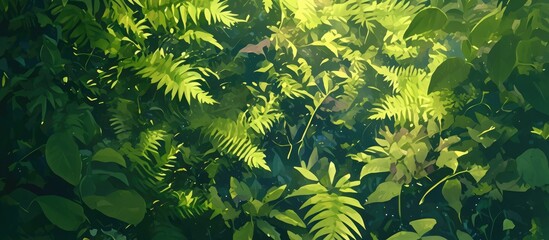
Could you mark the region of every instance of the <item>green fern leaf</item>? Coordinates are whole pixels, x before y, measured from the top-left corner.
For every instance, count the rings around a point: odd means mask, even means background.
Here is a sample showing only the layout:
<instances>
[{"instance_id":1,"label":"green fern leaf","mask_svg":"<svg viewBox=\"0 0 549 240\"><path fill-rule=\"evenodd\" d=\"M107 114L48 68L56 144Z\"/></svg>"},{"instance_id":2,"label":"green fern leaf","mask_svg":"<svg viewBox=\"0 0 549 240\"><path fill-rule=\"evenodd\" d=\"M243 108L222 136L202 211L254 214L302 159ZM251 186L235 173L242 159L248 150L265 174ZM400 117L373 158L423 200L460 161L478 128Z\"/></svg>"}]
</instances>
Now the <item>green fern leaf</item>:
<instances>
[{"instance_id":1,"label":"green fern leaf","mask_svg":"<svg viewBox=\"0 0 549 240\"><path fill-rule=\"evenodd\" d=\"M263 104L258 104L251 107L248 112L250 116L248 118L248 123L251 128L256 132L263 135L266 135L274 125L282 116L282 114L278 108L278 104L277 99L273 93L271 93L268 100L265 96L258 96L262 101L263 99Z\"/></svg>"},{"instance_id":2,"label":"green fern leaf","mask_svg":"<svg viewBox=\"0 0 549 240\"><path fill-rule=\"evenodd\" d=\"M265 160L265 155L261 149L253 143L250 137L247 133L247 127L242 123L233 121L233 120L221 118L216 118L208 128L210 134L210 138L212 142L218 149L235 156L246 162L250 167L257 168L261 168L270 171L270 169Z\"/></svg>"},{"instance_id":3,"label":"green fern leaf","mask_svg":"<svg viewBox=\"0 0 549 240\"><path fill-rule=\"evenodd\" d=\"M185 97L188 103L191 104L191 98L196 100L201 103L212 104L217 103L208 93L201 88L200 81L205 82L205 80L198 72L193 70L194 69L191 65L185 64L183 60L175 60L173 55L171 54L166 55L162 49L161 49L154 52L153 54L141 57L134 65L135 68L139 70L138 74L151 79L151 83L157 83L157 90L164 86L165 86L165 95L171 94L171 98L173 99L177 96L180 101Z\"/></svg>"}]
</instances>

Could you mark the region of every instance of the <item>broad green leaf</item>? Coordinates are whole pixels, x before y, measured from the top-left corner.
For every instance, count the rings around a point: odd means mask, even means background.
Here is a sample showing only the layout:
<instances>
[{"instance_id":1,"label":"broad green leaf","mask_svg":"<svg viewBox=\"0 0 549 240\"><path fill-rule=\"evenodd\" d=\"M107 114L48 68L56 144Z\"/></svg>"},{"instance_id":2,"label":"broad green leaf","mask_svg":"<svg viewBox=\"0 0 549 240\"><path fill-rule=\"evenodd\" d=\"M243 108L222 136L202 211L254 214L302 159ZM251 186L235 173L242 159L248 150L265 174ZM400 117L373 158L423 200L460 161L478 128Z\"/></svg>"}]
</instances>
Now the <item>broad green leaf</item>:
<instances>
[{"instance_id":1,"label":"broad green leaf","mask_svg":"<svg viewBox=\"0 0 549 240\"><path fill-rule=\"evenodd\" d=\"M409 224L413 227L417 234L418 234L421 236L422 236L429 231L435 226L436 222L436 220L432 218L427 218L423 219L420 219L412 221Z\"/></svg>"},{"instance_id":2,"label":"broad green leaf","mask_svg":"<svg viewBox=\"0 0 549 240\"><path fill-rule=\"evenodd\" d=\"M300 172L302 176L309 180L315 181L319 181L318 179L312 172L305 168L301 167L294 167L296 170Z\"/></svg>"},{"instance_id":3,"label":"broad green leaf","mask_svg":"<svg viewBox=\"0 0 549 240\"><path fill-rule=\"evenodd\" d=\"M250 189L245 183L238 181L236 178L232 177L230 179L230 187L229 191L232 199L235 200L235 199L248 201L249 200L253 197Z\"/></svg>"},{"instance_id":4,"label":"broad green leaf","mask_svg":"<svg viewBox=\"0 0 549 240\"><path fill-rule=\"evenodd\" d=\"M263 197L263 202L267 203L275 200L279 199L282 194L286 188L287 186L288 185L283 185L279 187L273 187L268 190L264 198Z\"/></svg>"},{"instance_id":5,"label":"broad green leaf","mask_svg":"<svg viewBox=\"0 0 549 240\"><path fill-rule=\"evenodd\" d=\"M457 179L450 179L445 182L442 189L442 194L445 200L447 201L449 206L456 211L457 214L459 219L461 220L461 211L462 207L461 198L461 193L462 189L461 182Z\"/></svg>"},{"instance_id":6,"label":"broad green leaf","mask_svg":"<svg viewBox=\"0 0 549 240\"><path fill-rule=\"evenodd\" d=\"M242 227L236 230L233 234L233 240L251 240L253 239L254 231L254 226L252 222L246 222Z\"/></svg>"},{"instance_id":7,"label":"broad green leaf","mask_svg":"<svg viewBox=\"0 0 549 240\"><path fill-rule=\"evenodd\" d=\"M516 162L517 166L517 170L519 174L526 183L533 187L540 187L549 184L549 168L547 158L543 151L537 148L532 148L527 150L519 156L517 157Z\"/></svg>"},{"instance_id":8,"label":"broad green leaf","mask_svg":"<svg viewBox=\"0 0 549 240\"><path fill-rule=\"evenodd\" d=\"M257 220L256 223L258 228L268 236L266 237L268 237L275 240L280 240L280 234L272 225L265 221L261 220Z\"/></svg>"},{"instance_id":9,"label":"broad green leaf","mask_svg":"<svg viewBox=\"0 0 549 240\"><path fill-rule=\"evenodd\" d=\"M546 80L549 79L549 71L544 71L541 73L533 73L529 75L521 75L517 78L516 85L517 88L526 101L532 105L536 110L549 116L549 81Z\"/></svg>"},{"instance_id":10,"label":"broad green leaf","mask_svg":"<svg viewBox=\"0 0 549 240\"><path fill-rule=\"evenodd\" d=\"M401 231L389 237L387 240L416 240L420 239L421 236L416 233L412 232L405 231Z\"/></svg>"},{"instance_id":11,"label":"broad green leaf","mask_svg":"<svg viewBox=\"0 0 549 240\"><path fill-rule=\"evenodd\" d=\"M433 74L430 83L429 88L429 92L439 91L445 89L452 90L463 83L467 78L471 69L472 65L464 60L460 58L449 58L439 65Z\"/></svg>"},{"instance_id":12,"label":"broad green leaf","mask_svg":"<svg viewBox=\"0 0 549 240\"><path fill-rule=\"evenodd\" d=\"M410 24L406 30L404 34L404 39L414 35L437 30L442 29L446 25L448 18L444 12L437 8L432 7L426 8L422 10L415 16Z\"/></svg>"},{"instance_id":13,"label":"broad green leaf","mask_svg":"<svg viewBox=\"0 0 549 240\"><path fill-rule=\"evenodd\" d=\"M326 192L328 191L325 187L318 183L314 183L316 184L311 184L305 185L296 190L286 197L292 197L299 196L316 194Z\"/></svg>"},{"instance_id":14,"label":"broad green leaf","mask_svg":"<svg viewBox=\"0 0 549 240\"><path fill-rule=\"evenodd\" d=\"M71 200L61 197L54 195L48 195L46 196L41 196L36 198L35 201L39 204L48 220L58 227L66 231L74 231L78 230L80 225L85 221L86 217L83 210L82 206L78 204Z\"/></svg>"},{"instance_id":15,"label":"broad green leaf","mask_svg":"<svg viewBox=\"0 0 549 240\"><path fill-rule=\"evenodd\" d=\"M288 236L290 240L302 240L302 237L301 236L290 231L287 231Z\"/></svg>"},{"instance_id":16,"label":"broad green leaf","mask_svg":"<svg viewBox=\"0 0 549 240\"><path fill-rule=\"evenodd\" d=\"M71 135L67 133L54 133L48 140L46 146L46 160L51 170L57 175L66 181L73 185L77 185L81 177L82 163L78 146L74 141Z\"/></svg>"},{"instance_id":17,"label":"broad green leaf","mask_svg":"<svg viewBox=\"0 0 549 240\"><path fill-rule=\"evenodd\" d=\"M502 37L492 48L489 53L487 59L487 67L490 78L499 86L509 77L515 67L516 63L516 48L519 41L514 35Z\"/></svg>"},{"instance_id":18,"label":"broad green leaf","mask_svg":"<svg viewBox=\"0 0 549 240\"><path fill-rule=\"evenodd\" d=\"M458 230L457 229L456 233L458 240L473 240L473 239L468 233Z\"/></svg>"},{"instance_id":19,"label":"broad green leaf","mask_svg":"<svg viewBox=\"0 0 549 240\"><path fill-rule=\"evenodd\" d=\"M497 29L501 20L498 16L499 10L497 10L483 17L473 28L469 34L469 40L473 46L479 47L483 45L489 40L491 35L494 34L494 29Z\"/></svg>"},{"instance_id":20,"label":"broad green leaf","mask_svg":"<svg viewBox=\"0 0 549 240\"><path fill-rule=\"evenodd\" d=\"M369 196L366 203L367 204L382 202L386 202L399 195L400 195L402 186L401 184L391 181L387 181L389 182L384 182L377 186L376 190L371 194Z\"/></svg>"},{"instance_id":21,"label":"broad green leaf","mask_svg":"<svg viewBox=\"0 0 549 240\"><path fill-rule=\"evenodd\" d=\"M477 183L484 177L488 170L489 166L482 167L482 166L477 165L473 165L469 171L468 169L469 174L474 178Z\"/></svg>"},{"instance_id":22,"label":"broad green leaf","mask_svg":"<svg viewBox=\"0 0 549 240\"><path fill-rule=\"evenodd\" d=\"M334 180L336 172L336 168L334 163L332 162L330 162L329 165L328 172L330 184L333 184L334 182Z\"/></svg>"},{"instance_id":23,"label":"broad green leaf","mask_svg":"<svg viewBox=\"0 0 549 240\"><path fill-rule=\"evenodd\" d=\"M93 155L92 159L93 161L104 162L110 162L118 164L126 168L126 164L125 160L122 155L115 150L111 148L106 148L98 151Z\"/></svg>"},{"instance_id":24,"label":"broad green leaf","mask_svg":"<svg viewBox=\"0 0 549 240\"><path fill-rule=\"evenodd\" d=\"M385 172L389 172L391 163L389 159L374 159L370 161L365 165L364 165L361 171L360 176L361 179L365 176L369 174Z\"/></svg>"},{"instance_id":25,"label":"broad green leaf","mask_svg":"<svg viewBox=\"0 0 549 240\"><path fill-rule=\"evenodd\" d=\"M503 222L503 231L510 230L514 229L515 227L515 225L513 221L509 219L505 219Z\"/></svg>"},{"instance_id":26,"label":"broad green leaf","mask_svg":"<svg viewBox=\"0 0 549 240\"><path fill-rule=\"evenodd\" d=\"M269 216L277 219L280 221L291 225L300 227L305 228L306 226L305 224L297 214L294 210L289 209L283 212L281 212L275 209L276 210L272 210Z\"/></svg>"},{"instance_id":27,"label":"broad green leaf","mask_svg":"<svg viewBox=\"0 0 549 240\"><path fill-rule=\"evenodd\" d=\"M146 210L146 204L144 199L136 192L132 190L118 190L104 196L95 195L85 196L82 198L88 207L92 209L96 209L107 216L111 217L130 224L137 225L143 220Z\"/></svg>"}]
</instances>

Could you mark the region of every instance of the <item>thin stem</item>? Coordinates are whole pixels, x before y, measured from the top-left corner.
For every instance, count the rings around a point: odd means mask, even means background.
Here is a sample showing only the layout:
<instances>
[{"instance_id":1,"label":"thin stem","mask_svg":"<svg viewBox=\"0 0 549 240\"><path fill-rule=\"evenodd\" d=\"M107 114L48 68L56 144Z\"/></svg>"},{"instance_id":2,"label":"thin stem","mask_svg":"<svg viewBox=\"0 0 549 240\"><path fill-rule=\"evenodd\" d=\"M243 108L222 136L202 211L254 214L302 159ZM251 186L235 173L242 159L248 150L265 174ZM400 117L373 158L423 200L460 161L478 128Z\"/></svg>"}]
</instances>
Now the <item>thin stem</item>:
<instances>
[{"instance_id":1,"label":"thin stem","mask_svg":"<svg viewBox=\"0 0 549 240\"><path fill-rule=\"evenodd\" d=\"M458 175L468 172L467 170L463 170L463 171L458 172L454 174L450 175L447 176L442 179L430 188L428 189L421 199L419 203L420 206L423 203L426 196L439 185L445 181Z\"/></svg>"},{"instance_id":2,"label":"thin stem","mask_svg":"<svg viewBox=\"0 0 549 240\"><path fill-rule=\"evenodd\" d=\"M20 162L31 155L32 154L38 150L46 146L46 144L44 144L36 148L24 156L20 159L17 161Z\"/></svg>"},{"instance_id":3,"label":"thin stem","mask_svg":"<svg viewBox=\"0 0 549 240\"><path fill-rule=\"evenodd\" d=\"M308 131L314 118L315 117L318 110L322 104L326 99L329 95L338 90L341 85L345 83L343 82L339 83L334 87L334 88L327 92L315 108L311 114L311 115L303 133L300 139L297 143L299 143L300 144L298 148L298 155L304 144L304 138L305 138Z\"/></svg>"}]
</instances>

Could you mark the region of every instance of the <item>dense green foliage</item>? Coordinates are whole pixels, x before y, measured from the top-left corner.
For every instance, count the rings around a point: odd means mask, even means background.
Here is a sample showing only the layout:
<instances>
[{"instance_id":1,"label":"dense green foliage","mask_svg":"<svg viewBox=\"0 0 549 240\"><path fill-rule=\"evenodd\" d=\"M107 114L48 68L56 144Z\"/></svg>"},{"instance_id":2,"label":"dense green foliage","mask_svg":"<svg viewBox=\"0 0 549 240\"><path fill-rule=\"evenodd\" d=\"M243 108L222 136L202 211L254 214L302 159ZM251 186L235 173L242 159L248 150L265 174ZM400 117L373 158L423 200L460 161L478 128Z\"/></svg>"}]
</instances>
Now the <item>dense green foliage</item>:
<instances>
[{"instance_id":1,"label":"dense green foliage","mask_svg":"<svg viewBox=\"0 0 549 240\"><path fill-rule=\"evenodd\" d=\"M0 155L0 224L2 239L418 239L549 239L549 70L549 2L540 0L265 0L0 0Z\"/></svg>"}]
</instances>

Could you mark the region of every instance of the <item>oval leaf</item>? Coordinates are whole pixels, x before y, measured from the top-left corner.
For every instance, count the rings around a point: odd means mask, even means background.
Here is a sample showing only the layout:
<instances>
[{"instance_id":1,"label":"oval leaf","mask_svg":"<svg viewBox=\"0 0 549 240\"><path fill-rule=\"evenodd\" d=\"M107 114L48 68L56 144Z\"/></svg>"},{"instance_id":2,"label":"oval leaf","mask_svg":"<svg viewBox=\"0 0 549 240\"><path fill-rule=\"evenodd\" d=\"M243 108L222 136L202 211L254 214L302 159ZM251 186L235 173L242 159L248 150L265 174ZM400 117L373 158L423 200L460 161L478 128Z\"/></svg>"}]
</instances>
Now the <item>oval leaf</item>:
<instances>
[{"instance_id":1,"label":"oval leaf","mask_svg":"<svg viewBox=\"0 0 549 240\"><path fill-rule=\"evenodd\" d=\"M296 212L290 209L283 212L281 212L277 210L272 210L270 214L270 217L274 217L280 221L291 225L300 227L305 228L306 226L305 224L297 214Z\"/></svg>"},{"instance_id":2,"label":"oval leaf","mask_svg":"<svg viewBox=\"0 0 549 240\"><path fill-rule=\"evenodd\" d=\"M514 36L504 36L493 46L488 55L487 60L487 67L490 78L498 85L502 84L510 75L515 67L516 61L516 50L519 40Z\"/></svg>"},{"instance_id":3,"label":"oval leaf","mask_svg":"<svg viewBox=\"0 0 549 240\"><path fill-rule=\"evenodd\" d=\"M77 185L81 177L82 163L81 158L77 144L74 141L71 135L67 133L56 133L49 137L46 146L46 161L51 170L57 175L66 181L73 185Z\"/></svg>"},{"instance_id":4,"label":"oval leaf","mask_svg":"<svg viewBox=\"0 0 549 240\"><path fill-rule=\"evenodd\" d=\"M141 222L144 217L146 210L146 205L144 199L136 192L132 190L117 190L105 196L92 195L83 197L84 202L92 209L96 209L107 216L123 221L130 224L136 225Z\"/></svg>"},{"instance_id":5,"label":"oval leaf","mask_svg":"<svg viewBox=\"0 0 549 240\"><path fill-rule=\"evenodd\" d=\"M104 162L110 162L118 164L126 168L126 164L125 160L122 155L115 150L111 148L106 148L98 151L93 155L92 159L93 161Z\"/></svg>"},{"instance_id":6,"label":"oval leaf","mask_svg":"<svg viewBox=\"0 0 549 240\"><path fill-rule=\"evenodd\" d=\"M433 74L431 80L429 87L429 92L438 91L444 89L452 90L458 86L467 79L472 65L464 60L460 58L449 58L439 65Z\"/></svg>"},{"instance_id":7,"label":"oval leaf","mask_svg":"<svg viewBox=\"0 0 549 240\"><path fill-rule=\"evenodd\" d=\"M519 174L527 184L533 187L538 187L543 186L549 184L549 168L546 156L543 151L537 148L533 148L527 150L519 156L517 157L516 162L517 166L517 170Z\"/></svg>"},{"instance_id":8,"label":"oval leaf","mask_svg":"<svg viewBox=\"0 0 549 240\"><path fill-rule=\"evenodd\" d=\"M402 240L419 239L420 237L421 236L417 234L417 233L405 231L401 231L389 237L387 240Z\"/></svg>"},{"instance_id":9,"label":"oval leaf","mask_svg":"<svg viewBox=\"0 0 549 240\"><path fill-rule=\"evenodd\" d=\"M263 202L267 203L279 199L282 194L286 188L287 186L288 185L283 185L279 187L273 187L268 190L264 198L263 197Z\"/></svg>"},{"instance_id":10,"label":"oval leaf","mask_svg":"<svg viewBox=\"0 0 549 240\"><path fill-rule=\"evenodd\" d=\"M53 195L46 196L42 196L38 197L35 201L39 204L48 220L58 227L64 230L69 231L74 231L78 230L79 226L84 222L86 218L84 214L83 208L78 204L68 199L61 197Z\"/></svg>"},{"instance_id":11,"label":"oval leaf","mask_svg":"<svg viewBox=\"0 0 549 240\"><path fill-rule=\"evenodd\" d=\"M235 231L233 235L233 240L253 240L254 226L252 222L246 222L246 224L240 228Z\"/></svg>"},{"instance_id":12,"label":"oval leaf","mask_svg":"<svg viewBox=\"0 0 549 240\"><path fill-rule=\"evenodd\" d=\"M401 192L402 185L398 183L391 181L387 182L384 182L377 186L376 190L368 197L366 204L368 204L380 202L386 202L399 195Z\"/></svg>"},{"instance_id":13,"label":"oval leaf","mask_svg":"<svg viewBox=\"0 0 549 240\"><path fill-rule=\"evenodd\" d=\"M294 167L295 169L301 173L301 175L307 179L314 181L318 181L318 178L311 172L307 169L302 167Z\"/></svg>"},{"instance_id":14,"label":"oval leaf","mask_svg":"<svg viewBox=\"0 0 549 240\"><path fill-rule=\"evenodd\" d=\"M442 193L444 198L448 203L448 204L451 208L455 210L458 215L458 218L461 219L460 216L462 205L460 198L461 198L461 194L462 188L461 183L459 180L455 179L451 179L451 180L446 181L442 189Z\"/></svg>"},{"instance_id":15,"label":"oval leaf","mask_svg":"<svg viewBox=\"0 0 549 240\"><path fill-rule=\"evenodd\" d=\"M432 218L426 218L424 219L420 219L412 221L409 223L420 236L422 236L429 231L435 226L436 222L436 220Z\"/></svg>"},{"instance_id":16,"label":"oval leaf","mask_svg":"<svg viewBox=\"0 0 549 240\"><path fill-rule=\"evenodd\" d=\"M448 18L444 12L437 8L427 8L422 10L415 16L404 34L404 37L407 38L414 35L437 30L442 29L446 25Z\"/></svg>"}]
</instances>

